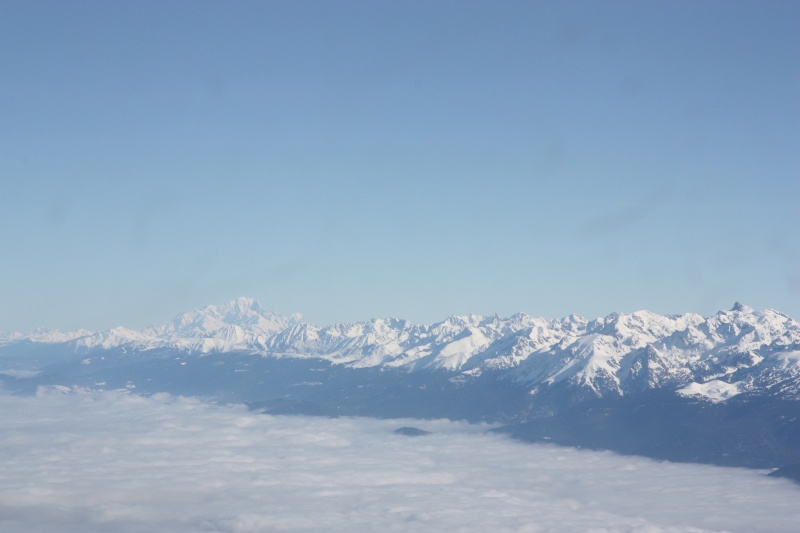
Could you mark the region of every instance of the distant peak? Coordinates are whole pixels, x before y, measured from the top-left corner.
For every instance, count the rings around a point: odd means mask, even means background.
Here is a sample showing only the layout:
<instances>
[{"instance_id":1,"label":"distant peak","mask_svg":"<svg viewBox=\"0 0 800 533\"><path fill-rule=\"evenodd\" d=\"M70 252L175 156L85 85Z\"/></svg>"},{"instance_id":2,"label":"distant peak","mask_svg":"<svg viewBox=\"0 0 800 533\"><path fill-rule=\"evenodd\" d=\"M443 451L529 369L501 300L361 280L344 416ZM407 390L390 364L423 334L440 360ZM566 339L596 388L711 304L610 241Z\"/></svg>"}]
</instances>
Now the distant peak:
<instances>
[{"instance_id":1,"label":"distant peak","mask_svg":"<svg viewBox=\"0 0 800 533\"><path fill-rule=\"evenodd\" d=\"M261 304L254 298L250 297L239 297L234 300L230 301L227 305L231 307L237 307L242 309L262 310Z\"/></svg>"},{"instance_id":2,"label":"distant peak","mask_svg":"<svg viewBox=\"0 0 800 533\"><path fill-rule=\"evenodd\" d=\"M212 304L199 311L202 313L209 313L213 315L222 315L241 316L262 315L266 313L264 309L256 299L248 297L240 297L221 304Z\"/></svg>"},{"instance_id":3,"label":"distant peak","mask_svg":"<svg viewBox=\"0 0 800 533\"><path fill-rule=\"evenodd\" d=\"M730 311L741 312L749 312L754 310L752 308L737 301L733 306Z\"/></svg>"}]
</instances>

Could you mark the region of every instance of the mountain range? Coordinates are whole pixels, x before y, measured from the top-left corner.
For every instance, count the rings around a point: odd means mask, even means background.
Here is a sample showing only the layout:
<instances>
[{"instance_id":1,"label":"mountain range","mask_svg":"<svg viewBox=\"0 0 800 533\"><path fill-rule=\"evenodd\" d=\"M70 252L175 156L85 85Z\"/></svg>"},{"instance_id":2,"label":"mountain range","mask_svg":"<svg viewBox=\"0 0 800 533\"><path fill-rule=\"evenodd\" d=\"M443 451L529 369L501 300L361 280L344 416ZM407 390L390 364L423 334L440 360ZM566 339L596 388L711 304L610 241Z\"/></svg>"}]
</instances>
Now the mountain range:
<instances>
[{"instance_id":1,"label":"mountain range","mask_svg":"<svg viewBox=\"0 0 800 533\"><path fill-rule=\"evenodd\" d=\"M471 315L451 316L434 324L415 324L395 317L318 327L304 322L301 316L270 313L251 297L181 313L168 323L137 330L119 327L104 332L35 330L27 333L0 333L0 378L7 391L32 394L40 386L95 389L124 388L143 393L170 392L245 403L266 412L394 417L445 417L501 423L508 432L523 439L608 449L669 459L753 466L789 466L800 462L800 323L775 309L757 310L738 303L707 318L697 314L661 315L646 311L613 314L590 320L574 315L556 319L517 314L509 317Z\"/></svg>"},{"instance_id":2,"label":"mountain range","mask_svg":"<svg viewBox=\"0 0 800 533\"><path fill-rule=\"evenodd\" d=\"M60 353L84 354L86 363L109 350L144 353L164 349L198 355L233 353L272 357L315 358L348 368L397 368L412 372L445 371L454 379L471 379L488 372L529 389L532 394L562 383L598 397L622 395L663 388L720 402L742 393L769 395L787 399L800 399L800 323L772 309L758 311L739 303L708 318L696 314L660 315L646 311L614 314L592 320L573 315L561 319L539 318L520 313L506 318L474 315L451 316L438 323L421 325L394 318L317 327L304 322L299 314L286 316L268 312L253 298L239 298L228 303L182 313L168 323L138 331L120 327L97 333L85 330L70 332L37 330L29 333L0 333L0 355L22 345L44 345Z\"/></svg>"}]
</instances>

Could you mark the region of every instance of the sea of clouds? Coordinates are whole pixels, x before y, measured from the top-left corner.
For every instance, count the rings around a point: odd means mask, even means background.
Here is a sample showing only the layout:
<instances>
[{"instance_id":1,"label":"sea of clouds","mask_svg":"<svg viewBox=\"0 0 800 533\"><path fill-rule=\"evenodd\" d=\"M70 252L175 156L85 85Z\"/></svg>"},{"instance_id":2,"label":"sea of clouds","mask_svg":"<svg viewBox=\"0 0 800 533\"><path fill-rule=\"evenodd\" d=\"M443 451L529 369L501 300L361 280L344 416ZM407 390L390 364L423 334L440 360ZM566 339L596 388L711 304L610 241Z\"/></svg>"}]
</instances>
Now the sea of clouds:
<instances>
[{"instance_id":1,"label":"sea of clouds","mask_svg":"<svg viewBox=\"0 0 800 533\"><path fill-rule=\"evenodd\" d=\"M68 392L48 388L34 397L0 396L0 532L155 532L376 531L477 531L695 532L716 531L767 532L796 531L800 520L800 487L788 481L766 477L762 471L660 462L615 454L516 442L500 435L485 433L487 427L454 422L269 416L249 412L242 406L220 406L193 399L159 395L147 398L123 392ZM394 434L393 429L410 424L434 433L417 438Z\"/></svg>"}]
</instances>

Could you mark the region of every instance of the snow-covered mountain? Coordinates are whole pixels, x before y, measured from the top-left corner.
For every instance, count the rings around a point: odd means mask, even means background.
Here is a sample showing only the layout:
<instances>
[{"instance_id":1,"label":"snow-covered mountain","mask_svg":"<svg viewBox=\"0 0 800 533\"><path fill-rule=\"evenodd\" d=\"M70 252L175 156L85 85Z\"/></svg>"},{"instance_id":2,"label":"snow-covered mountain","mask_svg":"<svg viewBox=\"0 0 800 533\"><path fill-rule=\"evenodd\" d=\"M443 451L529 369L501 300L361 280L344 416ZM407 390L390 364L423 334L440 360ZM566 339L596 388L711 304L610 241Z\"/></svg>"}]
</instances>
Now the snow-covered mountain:
<instances>
[{"instance_id":1,"label":"snow-covered mountain","mask_svg":"<svg viewBox=\"0 0 800 533\"><path fill-rule=\"evenodd\" d=\"M76 349L88 351L125 347L137 350L148 350L166 347L201 353L239 351L262 351L268 338L300 321L300 315L284 316L268 312L254 299L242 297L222 305L212 305L180 314L167 324L152 326L140 331L119 327L105 332L89 334L75 338L72 342Z\"/></svg>"},{"instance_id":2,"label":"snow-covered mountain","mask_svg":"<svg viewBox=\"0 0 800 533\"><path fill-rule=\"evenodd\" d=\"M265 311L257 301L243 297L229 303L183 313L168 323L138 331L120 327L101 333L82 331L72 333L36 331L29 334L3 334L0 338L0 349L19 343L49 344L58 349L90 355L116 349L134 353L165 349L196 355L228 353L265 356L323 359L346 368L398 368L416 372L435 371L450 373L453 379L477 379L484 374L499 376L536 394L554 386L575 387L596 396L623 395L655 389L665 389L720 401L744 392L800 399L800 323L771 309L758 311L740 304L707 318L694 314L664 316L645 311L617 313L590 321L576 315L556 320L517 314L507 318L474 315L452 316L439 323L420 325L394 318L318 327L302 322L300 315L283 316Z\"/></svg>"},{"instance_id":3,"label":"snow-covered mountain","mask_svg":"<svg viewBox=\"0 0 800 533\"><path fill-rule=\"evenodd\" d=\"M38 328L34 330L26 333L16 332L6 332L0 331L0 347L4 345L20 342L27 342L48 344L63 343L84 337L95 334L91 331L82 329L70 332L66 332L59 330L51 330L44 328Z\"/></svg>"}]
</instances>

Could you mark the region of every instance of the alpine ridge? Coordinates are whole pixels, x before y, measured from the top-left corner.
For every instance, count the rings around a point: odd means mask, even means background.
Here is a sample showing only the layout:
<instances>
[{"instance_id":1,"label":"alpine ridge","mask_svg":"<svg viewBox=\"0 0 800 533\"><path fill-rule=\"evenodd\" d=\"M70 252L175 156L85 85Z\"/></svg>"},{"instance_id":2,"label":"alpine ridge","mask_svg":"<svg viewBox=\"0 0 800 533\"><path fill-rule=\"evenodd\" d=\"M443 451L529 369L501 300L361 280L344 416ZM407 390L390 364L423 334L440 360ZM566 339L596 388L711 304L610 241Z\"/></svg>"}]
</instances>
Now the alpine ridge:
<instances>
[{"instance_id":1,"label":"alpine ridge","mask_svg":"<svg viewBox=\"0 0 800 533\"><path fill-rule=\"evenodd\" d=\"M302 321L301 314L286 316L268 312L253 298L239 298L233 301L183 313L168 323L138 331L120 327L104 332L62 332L0 333L0 356L18 353L22 347L47 349L49 353L79 354L86 365L112 351L141 355L166 350L197 357L218 354L323 360L337 367L392 369L414 372L444 372L454 381L470 381L487 374L524 388L534 395L555 387L567 387L595 397L621 396L660 388L718 403L743 393L800 400L800 323L775 310L755 310L738 302L729 310L723 310L708 318L693 314L663 316L646 311L614 314L592 320L573 315L560 319L538 318L521 313L505 318L475 315L451 316L438 323L421 325L395 318L317 327Z\"/></svg>"}]
</instances>

